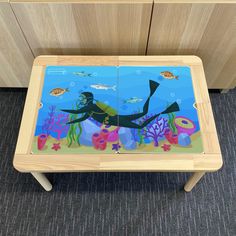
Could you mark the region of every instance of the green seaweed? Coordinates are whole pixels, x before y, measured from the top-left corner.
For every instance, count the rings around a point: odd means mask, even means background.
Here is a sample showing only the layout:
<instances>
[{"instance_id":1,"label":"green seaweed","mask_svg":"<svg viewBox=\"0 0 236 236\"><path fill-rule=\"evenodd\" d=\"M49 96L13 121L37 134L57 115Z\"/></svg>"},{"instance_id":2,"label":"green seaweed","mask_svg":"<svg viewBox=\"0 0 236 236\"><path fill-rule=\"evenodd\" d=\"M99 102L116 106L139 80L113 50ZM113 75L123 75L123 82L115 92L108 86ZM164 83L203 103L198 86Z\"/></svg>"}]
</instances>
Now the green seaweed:
<instances>
[{"instance_id":1,"label":"green seaweed","mask_svg":"<svg viewBox=\"0 0 236 236\"><path fill-rule=\"evenodd\" d=\"M143 133L141 129L138 129L137 132L138 138L139 136L139 140L138 144L139 146L144 143L144 138ZM138 108L137 113L140 113L142 111L139 109ZM142 123L139 119L138 123L141 125Z\"/></svg>"},{"instance_id":2,"label":"green seaweed","mask_svg":"<svg viewBox=\"0 0 236 236\"><path fill-rule=\"evenodd\" d=\"M73 143L78 144L79 147L80 145L80 137L82 133L82 128L80 123L73 123L75 124L71 124L68 132L66 137L67 141L67 144L69 148L72 144ZM80 115L76 114L70 114L69 117L70 122L72 120L78 119ZM80 108L79 101L77 101L75 106L77 110L78 109ZM74 106L71 108L74 109Z\"/></svg>"},{"instance_id":3,"label":"green seaweed","mask_svg":"<svg viewBox=\"0 0 236 236\"><path fill-rule=\"evenodd\" d=\"M177 129L174 123L175 118L176 116L174 112L166 114L168 115L168 123L169 127L174 134L178 133L177 132ZM169 105L170 104L167 104L167 108Z\"/></svg>"},{"instance_id":4,"label":"green seaweed","mask_svg":"<svg viewBox=\"0 0 236 236\"><path fill-rule=\"evenodd\" d=\"M142 134L142 130L140 129L138 129L137 134L139 138L139 145L141 145L144 141L144 136Z\"/></svg>"}]
</instances>

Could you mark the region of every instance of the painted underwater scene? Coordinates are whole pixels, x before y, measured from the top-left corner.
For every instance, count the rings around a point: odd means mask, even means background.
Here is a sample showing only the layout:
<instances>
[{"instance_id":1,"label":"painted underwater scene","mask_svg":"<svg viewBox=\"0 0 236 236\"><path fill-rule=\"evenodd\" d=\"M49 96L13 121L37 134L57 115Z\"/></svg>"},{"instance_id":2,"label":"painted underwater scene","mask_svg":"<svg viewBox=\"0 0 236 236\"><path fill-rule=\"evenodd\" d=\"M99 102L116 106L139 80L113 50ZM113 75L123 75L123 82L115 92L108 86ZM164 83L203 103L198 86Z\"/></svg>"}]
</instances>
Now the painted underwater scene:
<instances>
[{"instance_id":1,"label":"painted underwater scene","mask_svg":"<svg viewBox=\"0 0 236 236\"><path fill-rule=\"evenodd\" d=\"M124 153L202 153L203 149L192 83L190 68L186 67L167 66L163 67L157 66L122 66L118 67L112 66L46 66L44 81L32 149L33 154L71 154Z\"/></svg>"}]
</instances>

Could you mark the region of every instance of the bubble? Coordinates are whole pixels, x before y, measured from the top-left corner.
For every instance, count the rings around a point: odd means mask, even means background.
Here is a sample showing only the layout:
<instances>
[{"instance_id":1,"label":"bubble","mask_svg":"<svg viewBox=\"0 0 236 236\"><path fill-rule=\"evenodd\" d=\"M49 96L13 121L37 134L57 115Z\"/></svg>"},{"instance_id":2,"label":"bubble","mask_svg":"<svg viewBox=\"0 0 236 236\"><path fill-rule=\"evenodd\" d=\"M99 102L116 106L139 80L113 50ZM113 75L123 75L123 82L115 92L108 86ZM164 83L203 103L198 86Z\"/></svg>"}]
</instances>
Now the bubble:
<instances>
[{"instance_id":1,"label":"bubble","mask_svg":"<svg viewBox=\"0 0 236 236\"><path fill-rule=\"evenodd\" d=\"M134 72L138 75L142 74L142 71L141 70L137 70Z\"/></svg>"},{"instance_id":2,"label":"bubble","mask_svg":"<svg viewBox=\"0 0 236 236\"><path fill-rule=\"evenodd\" d=\"M182 102L182 100L180 99L178 99L175 101L179 104L183 103Z\"/></svg>"},{"instance_id":3,"label":"bubble","mask_svg":"<svg viewBox=\"0 0 236 236\"><path fill-rule=\"evenodd\" d=\"M63 99L63 96L60 96L59 99Z\"/></svg>"},{"instance_id":4,"label":"bubble","mask_svg":"<svg viewBox=\"0 0 236 236\"><path fill-rule=\"evenodd\" d=\"M109 101L104 101L105 104L109 104Z\"/></svg>"},{"instance_id":5,"label":"bubble","mask_svg":"<svg viewBox=\"0 0 236 236\"><path fill-rule=\"evenodd\" d=\"M175 93L173 92L171 92L170 95L171 97L175 97Z\"/></svg>"},{"instance_id":6,"label":"bubble","mask_svg":"<svg viewBox=\"0 0 236 236\"><path fill-rule=\"evenodd\" d=\"M73 80L70 84L71 87L74 87L75 86L75 82Z\"/></svg>"}]
</instances>

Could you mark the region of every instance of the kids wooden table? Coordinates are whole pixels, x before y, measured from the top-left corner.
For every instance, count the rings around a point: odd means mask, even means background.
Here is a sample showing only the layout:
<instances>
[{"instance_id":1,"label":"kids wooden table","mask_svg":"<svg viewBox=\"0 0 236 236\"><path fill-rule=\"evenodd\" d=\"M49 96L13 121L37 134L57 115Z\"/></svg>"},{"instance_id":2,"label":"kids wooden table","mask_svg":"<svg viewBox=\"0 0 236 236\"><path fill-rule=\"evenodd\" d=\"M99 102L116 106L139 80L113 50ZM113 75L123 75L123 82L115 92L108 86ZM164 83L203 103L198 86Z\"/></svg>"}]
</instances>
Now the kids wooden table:
<instances>
[{"instance_id":1,"label":"kids wooden table","mask_svg":"<svg viewBox=\"0 0 236 236\"><path fill-rule=\"evenodd\" d=\"M110 171L141 172L195 172L183 188L189 192L206 172L214 172L222 167L222 158L201 59L195 56L40 56L35 59L32 71L13 163L14 167L21 172L30 172L47 191L51 190L52 186L43 173L50 172L106 172Z\"/></svg>"}]
</instances>

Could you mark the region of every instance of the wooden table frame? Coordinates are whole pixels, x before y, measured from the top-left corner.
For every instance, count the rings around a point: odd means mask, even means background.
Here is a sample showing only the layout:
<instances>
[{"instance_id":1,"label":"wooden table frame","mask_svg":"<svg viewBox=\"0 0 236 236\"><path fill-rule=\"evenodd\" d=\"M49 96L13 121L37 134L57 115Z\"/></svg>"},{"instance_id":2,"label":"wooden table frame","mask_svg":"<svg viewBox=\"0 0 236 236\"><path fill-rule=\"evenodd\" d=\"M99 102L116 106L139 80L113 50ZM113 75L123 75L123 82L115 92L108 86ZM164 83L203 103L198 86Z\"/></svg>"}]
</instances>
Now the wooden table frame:
<instances>
[{"instance_id":1,"label":"wooden table frame","mask_svg":"<svg viewBox=\"0 0 236 236\"><path fill-rule=\"evenodd\" d=\"M42 173L51 172L112 172L110 171L125 172L195 172L184 187L185 191L190 191L205 173L215 171L221 168L223 163L213 115L203 68L202 62L200 58L195 56L40 56L35 59L32 71L26 100L15 154L13 164L16 169L21 172L30 172L47 191L52 190L52 185ZM203 141L204 153L188 154L189 153L179 154L117 154L119 156L114 156L115 154L83 154L79 155L75 154L61 155L38 155L31 154L31 148L38 112L38 106L41 95L44 77L44 72L47 65L74 65L120 66L124 65L135 66L143 66L147 65L160 66L190 66L194 90L198 111L199 122Z\"/></svg>"}]
</instances>

